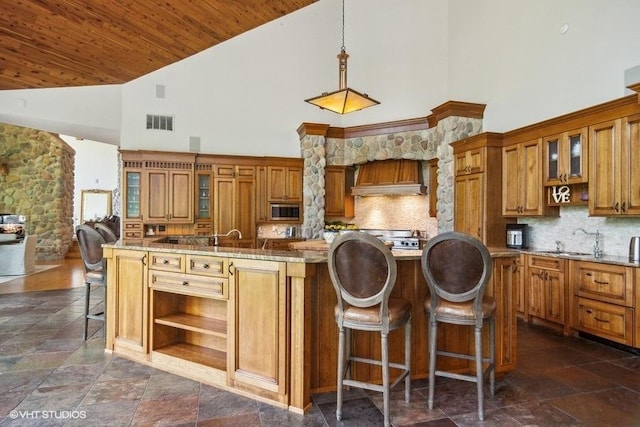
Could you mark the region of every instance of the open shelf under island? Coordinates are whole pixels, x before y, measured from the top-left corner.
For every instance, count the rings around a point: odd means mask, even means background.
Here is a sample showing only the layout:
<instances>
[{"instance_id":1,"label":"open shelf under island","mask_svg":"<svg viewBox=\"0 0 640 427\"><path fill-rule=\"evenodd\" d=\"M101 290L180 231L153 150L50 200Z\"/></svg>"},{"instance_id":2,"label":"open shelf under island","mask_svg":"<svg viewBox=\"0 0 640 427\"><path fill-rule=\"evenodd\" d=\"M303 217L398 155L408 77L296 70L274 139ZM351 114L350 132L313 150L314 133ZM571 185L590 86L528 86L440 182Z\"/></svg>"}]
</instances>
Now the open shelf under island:
<instances>
[{"instance_id":1,"label":"open shelf under island","mask_svg":"<svg viewBox=\"0 0 640 427\"><path fill-rule=\"evenodd\" d=\"M267 250L156 243L139 246L118 243L103 246L107 263L107 302L106 347L107 351L168 371L298 412L303 412L311 407L311 393L336 390L337 334L334 316L335 294L328 272L326 251L294 250ZM496 328L496 372L503 373L516 368L516 320L514 279L519 251L500 249L491 251L493 259L493 274L485 292L497 299ZM400 295L412 301L412 379L426 378L428 372L427 323L422 304L428 292L421 270L419 250L393 251L398 265L398 276L392 295ZM473 351L473 329L455 325L442 325L439 329L439 347L451 350ZM352 336L354 353L380 357L379 335L354 331ZM403 360L403 332L394 331L389 338L390 360ZM367 366L356 366L351 375L362 380L381 381L380 368ZM468 360L438 359L438 369L469 370Z\"/></svg>"}]
</instances>

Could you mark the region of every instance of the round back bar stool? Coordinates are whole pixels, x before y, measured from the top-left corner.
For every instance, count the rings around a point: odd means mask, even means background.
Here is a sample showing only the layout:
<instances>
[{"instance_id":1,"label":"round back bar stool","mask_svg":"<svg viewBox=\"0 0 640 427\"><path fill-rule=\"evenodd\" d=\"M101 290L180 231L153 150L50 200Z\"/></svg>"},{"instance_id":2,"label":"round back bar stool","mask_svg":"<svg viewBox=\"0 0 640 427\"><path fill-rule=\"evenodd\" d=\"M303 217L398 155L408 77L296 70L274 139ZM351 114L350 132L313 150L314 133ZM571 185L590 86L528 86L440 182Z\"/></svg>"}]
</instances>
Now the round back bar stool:
<instances>
[{"instance_id":1,"label":"round back bar stool","mask_svg":"<svg viewBox=\"0 0 640 427\"><path fill-rule=\"evenodd\" d=\"M85 268L85 284L86 288L85 297L84 324L83 339L87 340L88 320L98 320L105 323L106 301L106 291L104 301L105 307L104 311L96 313L89 313L91 287L101 287L106 288L106 268L103 256L102 244L106 243L101 234L92 227L87 225L80 225L76 227L76 235Z\"/></svg>"},{"instance_id":2,"label":"round back bar stool","mask_svg":"<svg viewBox=\"0 0 640 427\"><path fill-rule=\"evenodd\" d=\"M397 268L395 260L389 248L379 239L363 232L349 232L337 237L330 246L328 257L328 266L331 279L336 292L338 301L335 308L335 317L339 331L337 379L337 400L336 419L342 420L342 398L343 386L350 386L383 392L384 426L390 426L390 390L404 379L405 383L405 401L409 403L410 385L411 325L411 302L402 298L390 297L397 275ZM357 330L379 332L381 337L381 360L363 357L356 357L351 354L351 330ZM351 379L350 370L352 362L382 366L382 385ZM403 327L405 330L404 363L389 362L388 341L388 332ZM391 384L389 376L389 367L400 369L400 373Z\"/></svg>"},{"instance_id":3,"label":"round back bar stool","mask_svg":"<svg viewBox=\"0 0 640 427\"><path fill-rule=\"evenodd\" d=\"M428 408L433 409L435 377L440 376L477 383L478 411L480 420L484 420L484 405L483 384L486 373L490 375L490 391L493 396L495 389L495 317L496 303L494 298L484 295L484 291L492 272L492 261L488 250L484 244L471 236L457 232L447 232L438 235L428 241L422 253L421 265L430 293L423 304L429 320L429 385ZM475 326L475 355L465 354L437 349L438 324L442 322L460 325ZM475 360L475 376L436 370L436 356L441 356ZM483 357L482 338L482 327L486 321L490 325L489 341L489 357ZM488 366L484 372L484 362Z\"/></svg>"}]
</instances>

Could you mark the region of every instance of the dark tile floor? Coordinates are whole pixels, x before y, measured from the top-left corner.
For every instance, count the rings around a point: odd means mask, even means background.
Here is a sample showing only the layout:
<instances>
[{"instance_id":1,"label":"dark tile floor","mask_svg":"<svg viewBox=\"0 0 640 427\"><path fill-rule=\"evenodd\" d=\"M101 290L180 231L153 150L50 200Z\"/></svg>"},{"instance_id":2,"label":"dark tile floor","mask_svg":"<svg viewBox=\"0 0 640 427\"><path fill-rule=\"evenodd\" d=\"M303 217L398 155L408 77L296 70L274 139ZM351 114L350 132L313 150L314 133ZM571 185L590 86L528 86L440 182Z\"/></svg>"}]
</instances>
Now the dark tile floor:
<instances>
[{"instance_id":1,"label":"dark tile floor","mask_svg":"<svg viewBox=\"0 0 640 427\"><path fill-rule=\"evenodd\" d=\"M91 338L85 343L81 338L84 288L0 295L0 425L69 426L102 425L125 426L167 425L228 426L382 426L381 395L353 389L346 393L342 423L335 420L335 393L313 395L313 409L304 417L246 398L104 353L101 324L92 321ZM410 404L404 403L402 390L393 394L391 420L395 426L534 425L542 426L603 425L625 426L640 425L640 356L582 339L563 337L541 328L519 323L518 344L518 369L498 381L495 396L486 398L486 422L477 421L475 384L451 380L437 379L435 409L426 409L426 382L414 381Z\"/></svg>"}]
</instances>

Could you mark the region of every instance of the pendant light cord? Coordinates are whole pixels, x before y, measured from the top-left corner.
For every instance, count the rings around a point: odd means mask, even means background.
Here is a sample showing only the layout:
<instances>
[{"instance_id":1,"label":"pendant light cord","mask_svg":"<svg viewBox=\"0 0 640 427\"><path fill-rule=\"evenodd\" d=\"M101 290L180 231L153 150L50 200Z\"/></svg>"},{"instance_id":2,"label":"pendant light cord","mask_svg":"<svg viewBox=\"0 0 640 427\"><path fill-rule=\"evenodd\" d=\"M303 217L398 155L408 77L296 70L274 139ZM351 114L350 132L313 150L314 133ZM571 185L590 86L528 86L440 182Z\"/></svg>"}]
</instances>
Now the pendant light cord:
<instances>
[{"instance_id":1,"label":"pendant light cord","mask_svg":"<svg viewBox=\"0 0 640 427\"><path fill-rule=\"evenodd\" d=\"M341 50L344 51L345 49L345 41L344 43L345 35L345 2L346 1L342 0L342 45Z\"/></svg>"}]
</instances>

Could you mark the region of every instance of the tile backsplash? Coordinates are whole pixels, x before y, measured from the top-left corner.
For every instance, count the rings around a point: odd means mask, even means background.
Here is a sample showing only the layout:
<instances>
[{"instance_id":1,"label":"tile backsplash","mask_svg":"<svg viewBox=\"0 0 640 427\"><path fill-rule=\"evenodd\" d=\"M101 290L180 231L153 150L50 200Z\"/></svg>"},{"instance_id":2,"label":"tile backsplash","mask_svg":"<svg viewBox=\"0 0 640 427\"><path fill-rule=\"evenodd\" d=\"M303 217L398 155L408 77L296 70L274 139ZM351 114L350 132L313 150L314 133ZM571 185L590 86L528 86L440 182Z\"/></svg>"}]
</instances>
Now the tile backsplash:
<instances>
[{"instance_id":1,"label":"tile backsplash","mask_svg":"<svg viewBox=\"0 0 640 427\"><path fill-rule=\"evenodd\" d=\"M429 196L356 196L355 205L355 217L350 221L363 229L404 229L426 231L429 237L436 235L438 231L437 219L429 216Z\"/></svg>"},{"instance_id":2,"label":"tile backsplash","mask_svg":"<svg viewBox=\"0 0 640 427\"><path fill-rule=\"evenodd\" d=\"M587 252L592 252L595 241L595 237L581 232L574 233L578 228L582 228L589 232L600 231L600 247L604 255L626 257L628 256L630 237L635 236L640 236L640 218L590 217L586 206L560 207L560 216L551 218L520 218L517 223L526 223L529 227L528 241L529 247L538 250L554 250L556 246L555 242L560 240L562 249L566 251Z\"/></svg>"}]
</instances>

